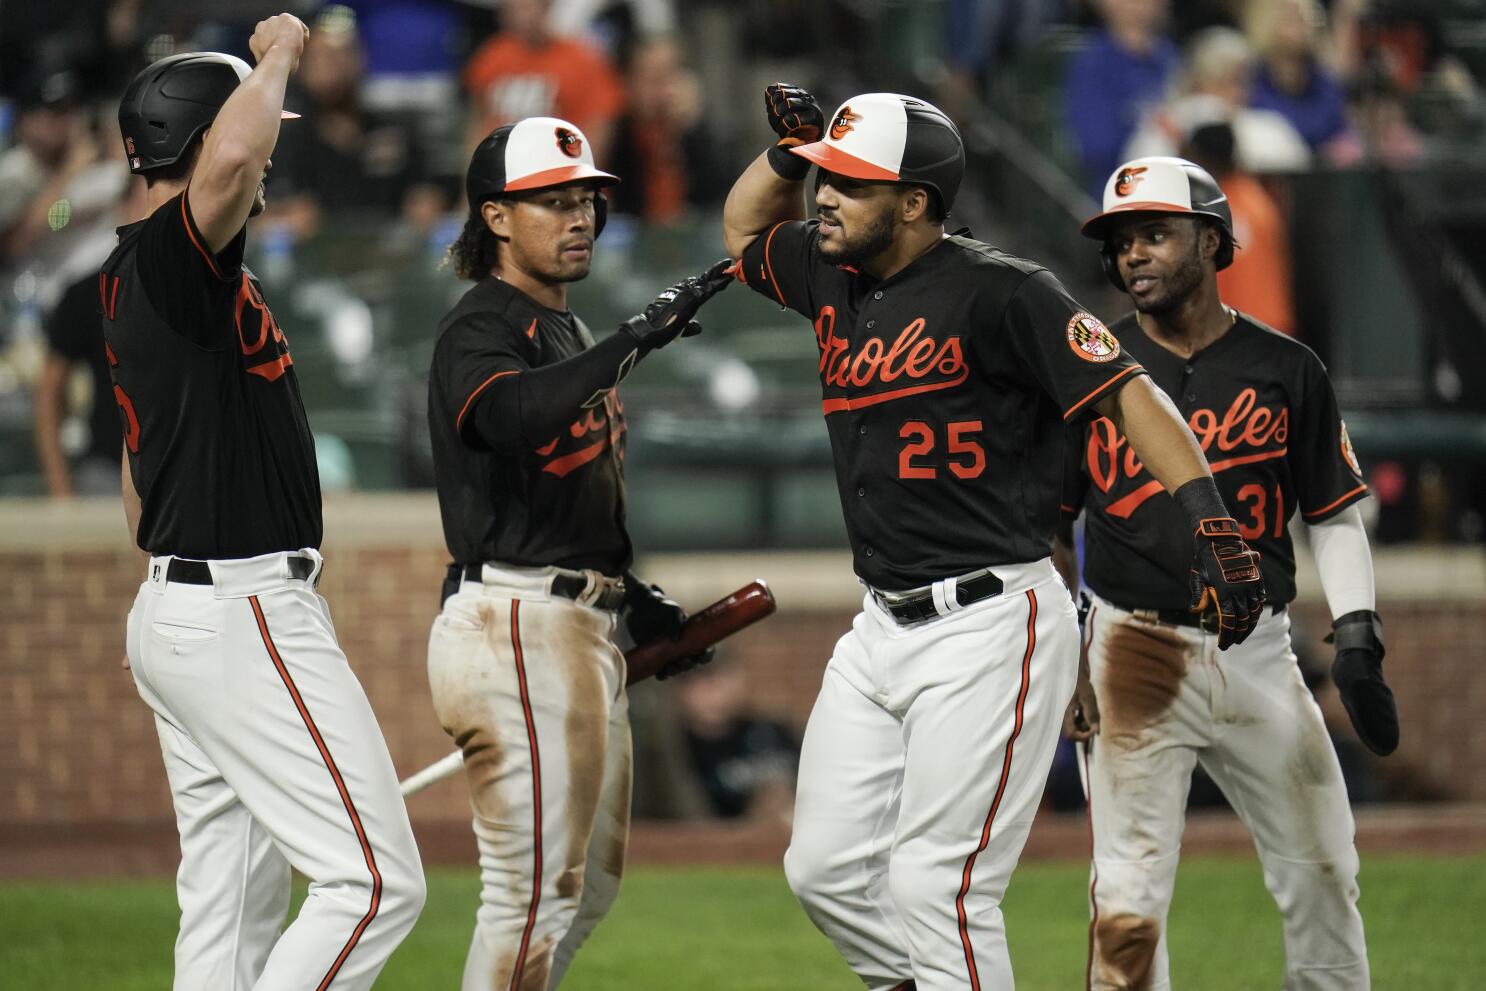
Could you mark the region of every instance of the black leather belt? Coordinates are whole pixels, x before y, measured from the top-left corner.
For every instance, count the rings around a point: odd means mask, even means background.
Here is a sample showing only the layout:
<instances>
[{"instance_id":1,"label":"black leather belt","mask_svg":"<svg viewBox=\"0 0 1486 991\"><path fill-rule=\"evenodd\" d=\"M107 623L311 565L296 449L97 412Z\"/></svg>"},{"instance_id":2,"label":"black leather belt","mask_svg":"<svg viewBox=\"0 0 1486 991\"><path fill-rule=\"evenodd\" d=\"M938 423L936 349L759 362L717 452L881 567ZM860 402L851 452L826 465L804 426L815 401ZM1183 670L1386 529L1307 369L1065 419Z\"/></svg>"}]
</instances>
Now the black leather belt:
<instances>
[{"instance_id":1,"label":"black leather belt","mask_svg":"<svg viewBox=\"0 0 1486 991\"><path fill-rule=\"evenodd\" d=\"M583 575L563 574L554 575L550 585L550 594L579 602L584 602L583 596L588 587L587 579ZM599 609L616 610L623 604L625 591L622 581L614 581L600 590L595 598L585 603ZM461 579L473 582L483 582L483 563L462 565L450 564L448 571L449 579L455 581Z\"/></svg>"},{"instance_id":2,"label":"black leather belt","mask_svg":"<svg viewBox=\"0 0 1486 991\"><path fill-rule=\"evenodd\" d=\"M871 592L875 600L901 625L910 625L940 616L934 602L932 588L900 593L885 592L872 588ZM955 587L955 598L960 606L966 606L1001 594L1004 588L1002 579L987 569L959 579Z\"/></svg>"},{"instance_id":3,"label":"black leather belt","mask_svg":"<svg viewBox=\"0 0 1486 991\"><path fill-rule=\"evenodd\" d=\"M167 569L166 581L183 584L209 586L215 584L208 562L178 558L172 558ZM303 580L308 578L314 573L314 562L309 558L298 556L292 556L287 559L291 578Z\"/></svg>"}]
</instances>

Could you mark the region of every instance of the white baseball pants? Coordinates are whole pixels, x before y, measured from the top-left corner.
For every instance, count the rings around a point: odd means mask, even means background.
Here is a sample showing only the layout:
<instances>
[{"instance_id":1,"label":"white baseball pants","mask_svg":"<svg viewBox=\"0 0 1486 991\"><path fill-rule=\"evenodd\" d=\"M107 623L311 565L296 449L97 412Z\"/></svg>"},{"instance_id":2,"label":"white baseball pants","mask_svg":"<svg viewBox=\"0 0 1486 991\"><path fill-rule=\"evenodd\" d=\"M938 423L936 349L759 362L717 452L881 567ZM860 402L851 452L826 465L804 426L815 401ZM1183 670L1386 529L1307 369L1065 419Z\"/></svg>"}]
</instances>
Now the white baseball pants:
<instances>
[{"instance_id":1,"label":"white baseball pants","mask_svg":"<svg viewBox=\"0 0 1486 991\"><path fill-rule=\"evenodd\" d=\"M994 569L1006 585L1003 594L917 625L902 627L868 595L849 632L837 643L804 736L791 844L785 858L786 877L806 912L870 989L884 991L915 981L918 991L1011 991L1013 980L1000 904L1041 799L1065 709L1076 680L1078 629L1070 596L1048 560Z\"/></svg>"},{"instance_id":2,"label":"white baseball pants","mask_svg":"<svg viewBox=\"0 0 1486 991\"><path fill-rule=\"evenodd\" d=\"M314 589L322 562L316 550L295 552L315 562L309 579L291 579L285 553L210 563L212 586L167 582L170 557L154 557L128 617L127 651L138 692L154 712L180 833L182 858L176 881L182 921L175 949L175 991L288 991L369 989L393 950L411 929L426 898L421 864L390 756L367 698L337 643L327 604ZM310 878L309 894L296 919L285 929L291 866Z\"/></svg>"},{"instance_id":3,"label":"white baseball pants","mask_svg":"<svg viewBox=\"0 0 1486 991\"><path fill-rule=\"evenodd\" d=\"M1291 647L1289 614L1267 612L1245 642L1220 653L1216 637L1193 628L1151 622L1097 598L1087 624L1091 676L1099 703L1102 729L1086 753L1093 840L1090 986L1101 991L1134 988L1162 991L1171 987L1165 934L1192 771L1199 760L1253 835L1267 886L1283 914L1286 991L1366 991L1370 982L1362 919L1357 908L1359 860L1354 845L1355 828L1339 764L1316 702L1304 684Z\"/></svg>"},{"instance_id":4,"label":"white baseball pants","mask_svg":"<svg viewBox=\"0 0 1486 991\"><path fill-rule=\"evenodd\" d=\"M579 947L612 906L619 890L629 829L631 782L631 749L624 657L613 642L617 614L548 594L551 570L484 566L484 583L466 582L446 602L431 631L428 666L436 715L464 753L480 861L482 896L461 985L463 991L545 991L558 986Z\"/></svg>"}]
</instances>

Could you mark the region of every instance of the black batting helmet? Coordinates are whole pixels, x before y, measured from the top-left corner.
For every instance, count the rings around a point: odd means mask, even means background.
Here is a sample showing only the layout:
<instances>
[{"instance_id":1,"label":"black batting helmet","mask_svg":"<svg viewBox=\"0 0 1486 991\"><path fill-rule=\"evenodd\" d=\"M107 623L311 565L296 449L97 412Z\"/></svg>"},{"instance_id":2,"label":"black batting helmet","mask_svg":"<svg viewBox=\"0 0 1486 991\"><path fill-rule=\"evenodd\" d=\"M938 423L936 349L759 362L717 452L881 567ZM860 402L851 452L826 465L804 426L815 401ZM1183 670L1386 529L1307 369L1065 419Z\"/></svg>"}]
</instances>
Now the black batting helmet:
<instances>
[{"instance_id":1,"label":"black batting helmet","mask_svg":"<svg viewBox=\"0 0 1486 991\"><path fill-rule=\"evenodd\" d=\"M587 180L597 187L619 184L619 178L596 168L590 144L576 125L555 117L530 117L497 128L480 143L472 154L466 177L466 192L471 216L479 216L483 202L500 198L501 194L541 189ZM595 195L595 237L601 232L607 217L607 202L601 192Z\"/></svg>"},{"instance_id":2,"label":"black batting helmet","mask_svg":"<svg viewBox=\"0 0 1486 991\"><path fill-rule=\"evenodd\" d=\"M1124 214L1137 213L1191 215L1209 218L1216 223L1222 239L1214 262L1217 270L1225 269L1232 263L1235 243L1231 210L1227 198L1212 175L1191 161L1174 157L1155 156L1132 160L1122 165L1109 177L1104 191L1102 212L1085 222L1080 230L1085 236L1102 241L1101 258L1107 278L1123 293L1127 287L1119 272L1110 230Z\"/></svg>"},{"instance_id":3,"label":"black batting helmet","mask_svg":"<svg viewBox=\"0 0 1486 991\"><path fill-rule=\"evenodd\" d=\"M215 52L190 52L159 59L136 75L126 89L119 106L119 125L132 174L139 174L177 162L211 123L232 92L252 69L239 57ZM300 115L283 110L282 118L294 118Z\"/></svg>"},{"instance_id":4,"label":"black batting helmet","mask_svg":"<svg viewBox=\"0 0 1486 991\"><path fill-rule=\"evenodd\" d=\"M840 106L821 140L788 149L793 153L814 162L823 170L861 180L888 181L924 185L936 193L942 215L950 212L965 170L966 159L963 142L957 128L941 110L922 100L894 93L870 93L852 97Z\"/></svg>"}]
</instances>

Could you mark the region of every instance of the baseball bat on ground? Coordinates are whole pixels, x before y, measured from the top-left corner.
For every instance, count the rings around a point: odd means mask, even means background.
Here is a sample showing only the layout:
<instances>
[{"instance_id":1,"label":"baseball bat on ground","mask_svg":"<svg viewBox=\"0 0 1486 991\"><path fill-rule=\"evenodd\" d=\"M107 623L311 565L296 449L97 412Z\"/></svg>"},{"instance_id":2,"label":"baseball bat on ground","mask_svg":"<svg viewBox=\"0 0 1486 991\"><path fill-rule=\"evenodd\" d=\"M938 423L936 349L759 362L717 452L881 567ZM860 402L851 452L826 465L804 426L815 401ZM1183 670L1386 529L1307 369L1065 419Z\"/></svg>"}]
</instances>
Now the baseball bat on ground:
<instances>
[{"instance_id":1,"label":"baseball bat on ground","mask_svg":"<svg viewBox=\"0 0 1486 991\"><path fill-rule=\"evenodd\" d=\"M701 651L773 613L778 605L764 580L755 580L687 618L674 638L661 638L631 648L625 655L628 669L627 686L631 686L654 675L672 661ZM462 751L456 750L401 781L401 791L406 798L452 775L462 766Z\"/></svg>"}]
</instances>

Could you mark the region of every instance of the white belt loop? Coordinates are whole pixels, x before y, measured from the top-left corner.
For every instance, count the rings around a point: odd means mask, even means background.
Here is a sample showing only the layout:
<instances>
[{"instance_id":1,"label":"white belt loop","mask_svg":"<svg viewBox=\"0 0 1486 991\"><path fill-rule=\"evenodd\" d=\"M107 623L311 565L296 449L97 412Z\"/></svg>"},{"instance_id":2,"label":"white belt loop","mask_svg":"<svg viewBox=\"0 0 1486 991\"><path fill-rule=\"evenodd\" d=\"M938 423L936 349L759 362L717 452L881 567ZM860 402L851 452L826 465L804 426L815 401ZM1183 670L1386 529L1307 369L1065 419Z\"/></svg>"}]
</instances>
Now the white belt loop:
<instances>
[{"instance_id":1,"label":"white belt loop","mask_svg":"<svg viewBox=\"0 0 1486 991\"><path fill-rule=\"evenodd\" d=\"M937 615L946 616L961 608L955 596L956 578L942 579L931 584L930 589L932 599Z\"/></svg>"}]
</instances>

